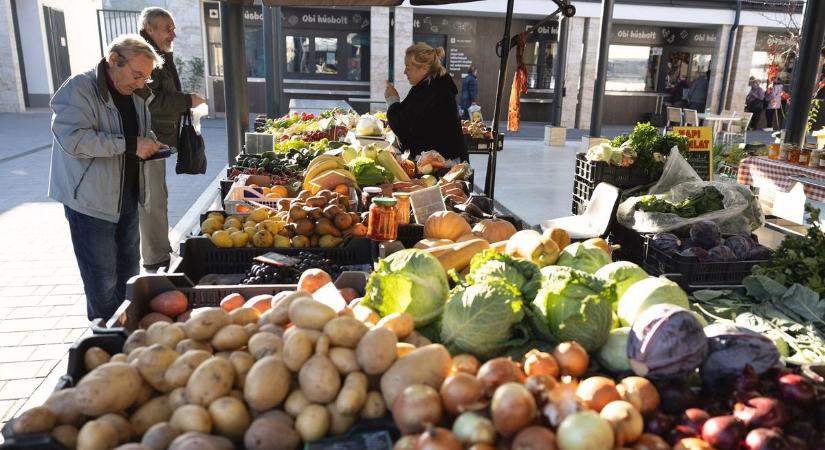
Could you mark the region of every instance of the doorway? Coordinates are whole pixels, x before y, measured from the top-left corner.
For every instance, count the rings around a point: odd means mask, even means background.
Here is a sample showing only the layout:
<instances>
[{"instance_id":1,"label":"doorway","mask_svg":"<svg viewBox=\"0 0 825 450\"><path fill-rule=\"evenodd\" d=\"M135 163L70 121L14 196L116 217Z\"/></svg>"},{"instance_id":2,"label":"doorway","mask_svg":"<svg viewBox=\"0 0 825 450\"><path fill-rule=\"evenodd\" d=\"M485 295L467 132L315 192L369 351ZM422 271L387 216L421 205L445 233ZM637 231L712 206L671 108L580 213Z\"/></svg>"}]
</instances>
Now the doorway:
<instances>
[{"instance_id":1,"label":"doorway","mask_svg":"<svg viewBox=\"0 0 825 450\"><path fill-rule=\"evenodd\" d=\"M54 90L56 91L71 74L71 70L69 56L64 13L59 10L45 6L43 6L44 19L48 44L51 72Z\"/></svg>"},{"instance_id":2,"label":"doorway","mask_svg":"<svg viewBox=\"0 0 825 450\"><path fill-rule=\"evenodd\" d=\"M661 68L659 76L659 85L662 92L670 92L675 88L683 90L681 97L682 99L694 81L705 74L710 67L712 56L708 49L684 48L673 48L671 49L665 49L661 63Z\"/></svg>"}]
</instances>

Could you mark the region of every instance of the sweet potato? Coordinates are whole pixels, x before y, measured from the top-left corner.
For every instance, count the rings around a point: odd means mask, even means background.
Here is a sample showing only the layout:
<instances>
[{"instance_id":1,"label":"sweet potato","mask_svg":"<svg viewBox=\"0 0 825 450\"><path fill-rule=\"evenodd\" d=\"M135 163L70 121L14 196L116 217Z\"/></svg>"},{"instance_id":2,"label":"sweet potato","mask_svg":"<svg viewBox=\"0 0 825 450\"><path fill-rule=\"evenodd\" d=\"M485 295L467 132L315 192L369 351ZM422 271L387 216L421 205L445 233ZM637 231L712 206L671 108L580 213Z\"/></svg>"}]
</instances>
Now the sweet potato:
<instances>
[{"instance_id":1,"label":"sweet potato","mask_svg":"<svg viewBox=\"0 0 825 450\"><path fill-rule=\"evenodd\" d=\"M175 290L170 290L157 295L151 300L149 305L151 310L165 315L169 317L174 317L186 311L188 307L188 301L186 296L181 291Z\"/></svg>"}]
</instances>

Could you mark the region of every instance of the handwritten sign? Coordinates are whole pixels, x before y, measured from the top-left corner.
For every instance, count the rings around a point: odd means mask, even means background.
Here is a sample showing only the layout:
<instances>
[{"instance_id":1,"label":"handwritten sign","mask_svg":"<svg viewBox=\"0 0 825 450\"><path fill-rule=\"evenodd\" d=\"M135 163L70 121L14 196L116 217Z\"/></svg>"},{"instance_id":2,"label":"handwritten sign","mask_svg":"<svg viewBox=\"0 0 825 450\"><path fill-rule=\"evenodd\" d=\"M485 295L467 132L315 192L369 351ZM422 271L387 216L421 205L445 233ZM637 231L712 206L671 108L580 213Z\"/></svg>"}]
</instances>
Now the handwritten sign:
<instances>
[{"instance_id":1,"label":"handwritten sign","mask_svg":"<svg viewBox=\"0 0 825 450\"><path fill-rule=\"evenodd\" d=\"M688 138L688 145L689 151L687 159L691 166L695 169L702 179L707 181L711 180L713 171L712 162L713 138L713 129L710 127L673 127L673 132Z\"/></svg>"}]
</instances>

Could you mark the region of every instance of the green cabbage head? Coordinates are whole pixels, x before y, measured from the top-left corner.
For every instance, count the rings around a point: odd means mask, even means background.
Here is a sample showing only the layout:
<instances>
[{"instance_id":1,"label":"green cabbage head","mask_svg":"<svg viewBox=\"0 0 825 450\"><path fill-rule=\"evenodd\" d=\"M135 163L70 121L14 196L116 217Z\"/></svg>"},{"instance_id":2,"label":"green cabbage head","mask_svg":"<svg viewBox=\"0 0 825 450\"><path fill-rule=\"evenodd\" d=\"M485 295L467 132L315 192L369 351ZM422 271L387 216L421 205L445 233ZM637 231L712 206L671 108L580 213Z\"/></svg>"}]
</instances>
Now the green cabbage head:
<instances>
[{"instance_id":1,"label":"green cabbage head","mask_svg":"<svg viewBox=\"0 0 825 450\"><path fill-rule=\"evenodd\" d=\"M605 344L600 348L597 354L597 359L601 365L611 372L616 373L631 372L630 361L627 355L627 344L631 328L629 327L623 327L611 330L609 337Z\"/></svg>"},{"instance_id":2,"label":"green cabbage head","mask_svg":"<svg viewBox=\"0 0 825 450\"><path fill-rule=\"evenodd\" d=\"M674 282L664 278L649 277L631 285L619 299L617 313L622 326L631 326L638 316L649 307L656 304L671 304L690 310L687 294Z\"/></svg>"},{"instance_id":3,"label":"green cabbage head","mask_svg":"<svg viewBox=\"0 0 825 450\"><path fill-rule=\"evenodd\" d=\"M533 303L533 307L539 312L547 330L555 341L575 340L589 352L597 351L606 341L612 328L612 312L611 305L615 291L612 284L607 283L592 275L569 267L557 266L548 266L541 270L544 277L542 286ZM533 320L534 327L537 322Z\"/></svg>"},{"instance_id":4,"label":"green cabbage head","mask_svg":"<svg viewBox=\"0 0 825 450\"><path fill-rule=\"evenodd\" d=\"M564 247L556 264L560 266L565 266L569 267L592 274L611 262L611 257L603 250L597 247L580 243L574 243Z\"/></svg>"},{"instance_id":5,"label":"green cabbage head","mask_svg":"<svg viewBox=\"0 0 825 450\"><path fill-rule=\"evenodd\" d=\"M394 313L408 313L414 318L415 326L419 327L429 324L441 315L449 290L448 282L443 268L435 257L422 251L414 249L407 249L395 253L384 259L379 261L377 269L371 274L366 286L363 304L373 309L382 317Z\"/></svg>"},{"instance_id":6,"label":"green cabbage head","mask_svg":"<svg viewBox=\"0 0 825 450\"><path fill-rule=\"evenodd\" d=\"M528 301L534 299L540 287L542 279L539 267L531 261L514 258L508 255L492 250L486 250L472 257L469 274L466 278L468 284L484 283L495 278L509 283L519 290L523 298Z\"/></svg>"},{"instance_id":7,"label":"green cabbage head","mask_svg":"<svg viewBox=\"0 0 825 450\"><path fill-rule=\"evenodd\" d=\"M618 261L606 265L595 272L595 276L607 281L611 281L615 283L616 291L616 297L620 298L627 289L636 282L646 279L650 276L638 265L628 261ZM618 306L614 303L614 310Z\"/></svg>"}]
</instances>

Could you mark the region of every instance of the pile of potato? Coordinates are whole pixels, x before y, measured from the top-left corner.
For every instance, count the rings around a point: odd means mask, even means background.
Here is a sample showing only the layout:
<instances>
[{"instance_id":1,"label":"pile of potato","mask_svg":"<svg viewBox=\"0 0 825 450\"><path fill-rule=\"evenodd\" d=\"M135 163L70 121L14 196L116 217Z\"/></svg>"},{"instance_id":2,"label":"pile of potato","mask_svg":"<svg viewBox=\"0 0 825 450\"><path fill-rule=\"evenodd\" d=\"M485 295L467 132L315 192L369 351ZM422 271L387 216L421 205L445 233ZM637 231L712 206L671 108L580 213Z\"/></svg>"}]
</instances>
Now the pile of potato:
<instances>
[{"instance_id":1,"label":"pile of potato","mask_svg":"<svg viewBox=\"0 0 825 450\"><path fill-rule=\"evenodd\" d=\"M452 358L443 346L431 343L414 331L412 317L402 313L380 318L357 299L337 310L315 299L308 290L282 292L271 298L270 308L240 307L229 312L220 307L198 309L183 323L158 322L129 335L122 352L111 356L96 346L86 352L84 359L88 372L75 387L54 392L44 405L24 412L13 424L15 434L48 433L69 449L231 449L240 444L249 449L296 449L303 443L343 433L358 420L384 417L398 394L412 384L425 384L437 389L449 374Z\"/></svg>"}]
</instances>

